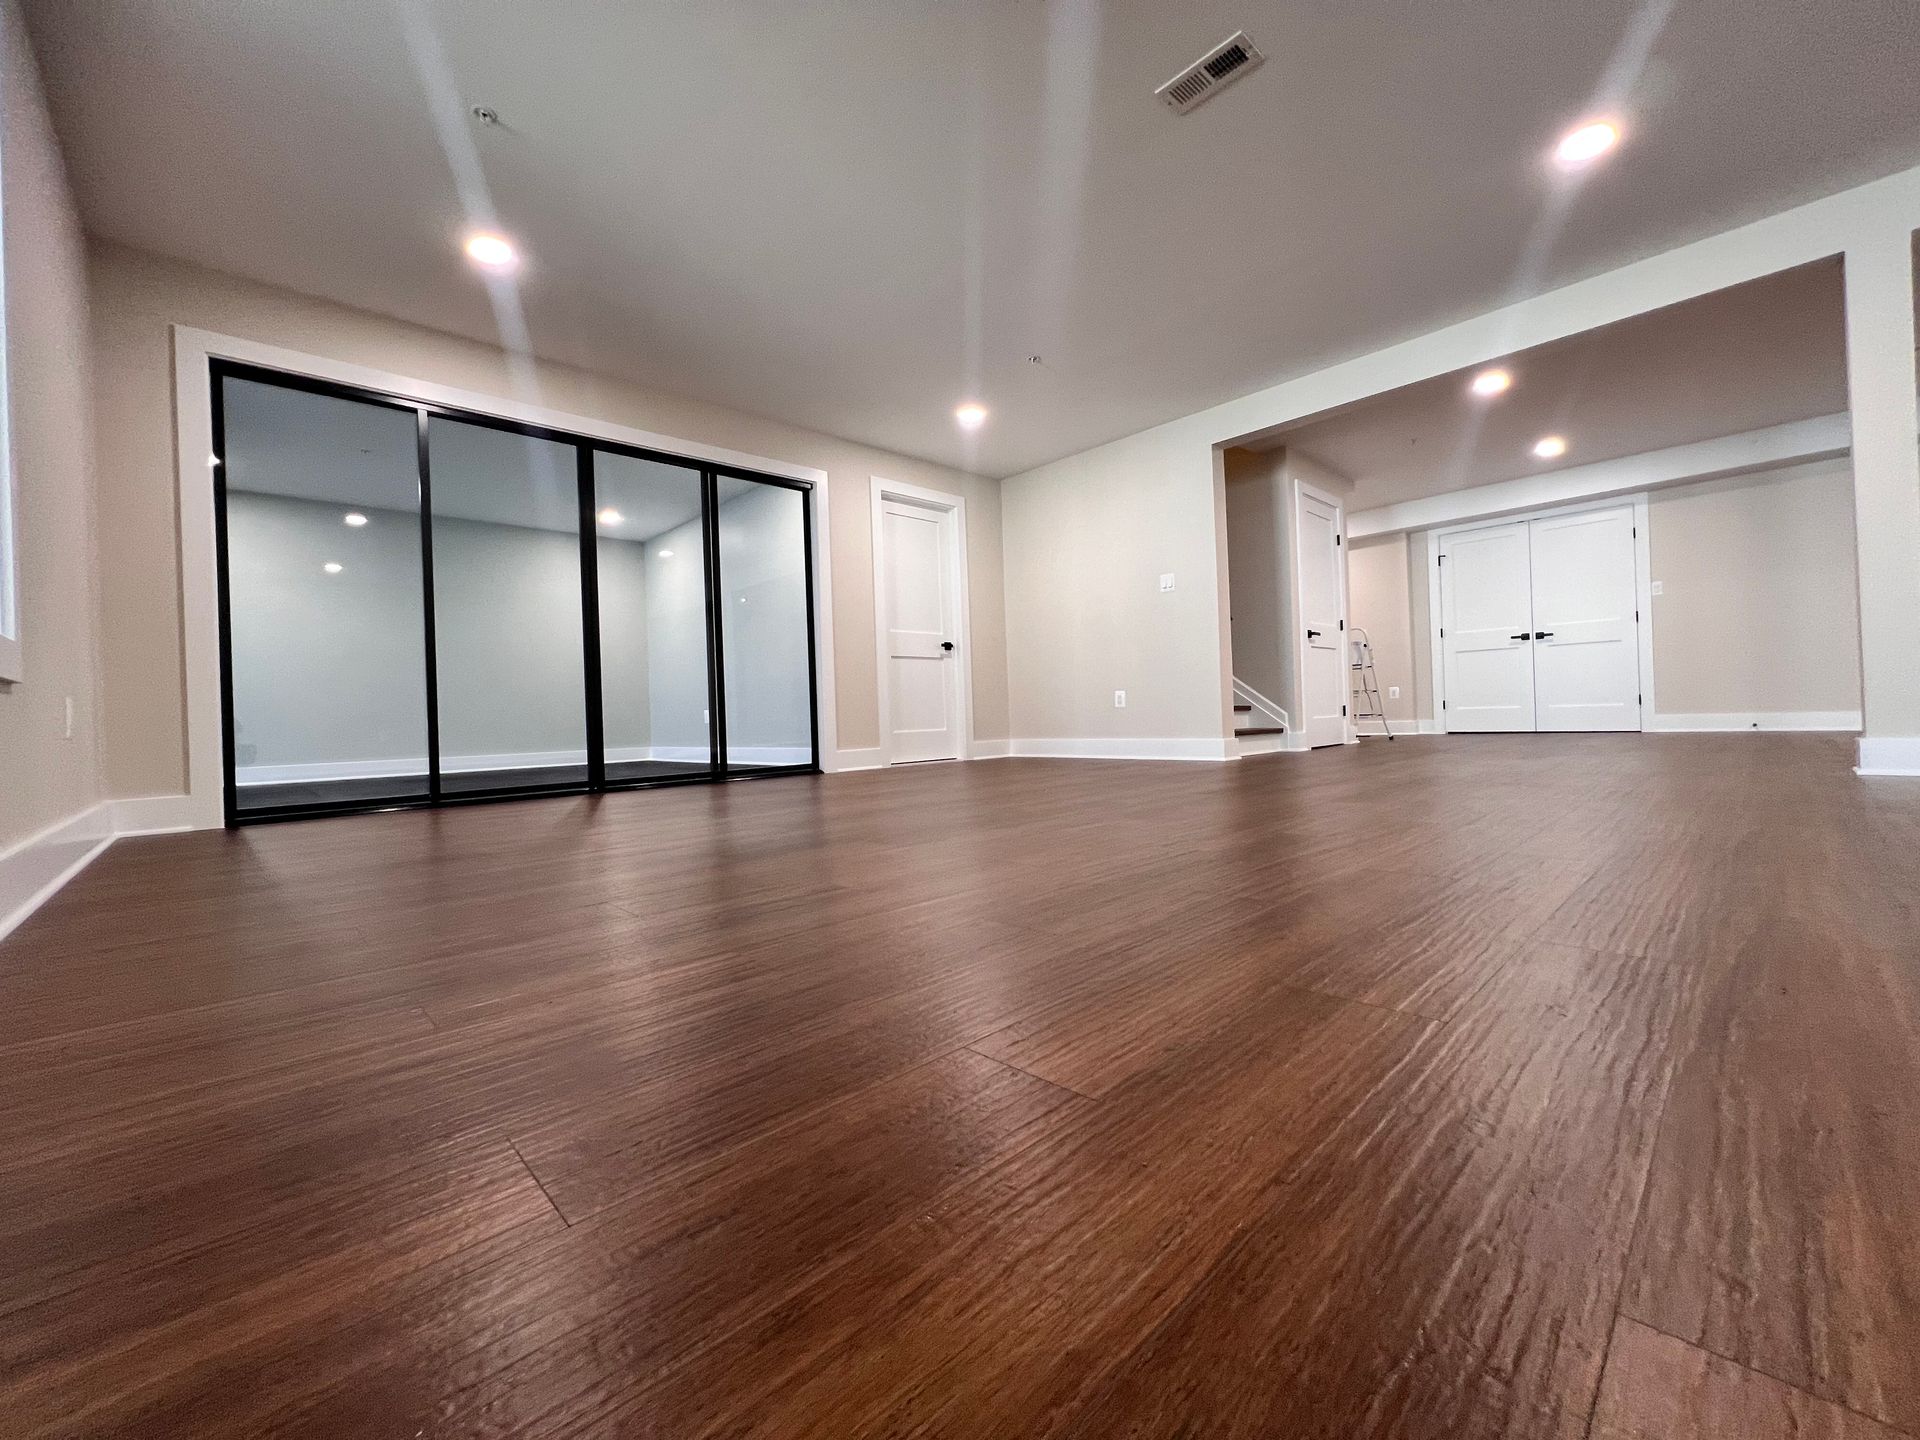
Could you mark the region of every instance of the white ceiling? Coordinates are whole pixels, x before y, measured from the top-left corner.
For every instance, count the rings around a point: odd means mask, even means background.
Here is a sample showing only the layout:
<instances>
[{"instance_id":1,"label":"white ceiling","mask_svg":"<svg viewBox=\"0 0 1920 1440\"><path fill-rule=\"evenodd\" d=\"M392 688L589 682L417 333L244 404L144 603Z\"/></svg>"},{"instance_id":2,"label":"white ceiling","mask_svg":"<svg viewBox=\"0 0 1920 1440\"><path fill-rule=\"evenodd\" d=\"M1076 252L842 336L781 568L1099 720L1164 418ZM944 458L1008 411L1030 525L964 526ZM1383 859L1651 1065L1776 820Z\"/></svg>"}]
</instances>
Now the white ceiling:
<instances>
[{"instance_id":1,"label":"white ceiling","mask_svg":"<svg viewBox=\"0 0 1920 1440\"><path fill-rule=\"evenodd\" d=\"M63 138L91 228L106 236L469 335L501 333L484 290L454 257L453 242L483 190L532 258L520 294L533 347L550 357L993 475L1010 472L1920 160L1920 7L1907 0L1480 0L1433 9L1395 0L786 0L544 0L27 0ZM1153 88L1241 26L1270 57L1262 69L1184 118L1155 102ZM1575 195L1541 161L1554 136L1595 109L1597 95L1626 116L1629 142ZM994 415L976 439L959 434L949 412L961 397L982 398ZM485 131L464 117L474 101L496 106L508 126Z\"/></svg>"},{"instance_id":2,"label":"white ceiling","mask_svg":"<svg viewBox=\"0 0 1920 1440\"><path fill-rule=\"evenodd\" d=\"M345 510L419 511L415 413L232 378L224 387L227 482L233 489L340 505ZM429 423L429 450L435 515L495 524L578 533L576 453L572 446L437 417ZM621 520L602 524L598 533L607 540L649 540L698 516L700 509L698 470L598 451L594 454L596 505L617 511ZM749 489L751 483L723 476L716 491L721 505Z\"/></svg>"},{"instance_id":3,"label":"white ceiling","mask_svg":"<svg viewBox=\"0 0 1920 1440\"><path fill-rule=\"evenodd\" d=\"M1472 371L1461 371L1380 395L1277 432L1260 448L1295 448L1354 482L1351 507L1359 510L1847 410L1842 269L1836 259L1771 276L1517 354L1502 362L1515 382L1502 397L1484 401L1469 394ZM1570 442L1564 458L1543 461L1530 452L1535 440L1554 433Z\"/></svg>"}]
</instances>

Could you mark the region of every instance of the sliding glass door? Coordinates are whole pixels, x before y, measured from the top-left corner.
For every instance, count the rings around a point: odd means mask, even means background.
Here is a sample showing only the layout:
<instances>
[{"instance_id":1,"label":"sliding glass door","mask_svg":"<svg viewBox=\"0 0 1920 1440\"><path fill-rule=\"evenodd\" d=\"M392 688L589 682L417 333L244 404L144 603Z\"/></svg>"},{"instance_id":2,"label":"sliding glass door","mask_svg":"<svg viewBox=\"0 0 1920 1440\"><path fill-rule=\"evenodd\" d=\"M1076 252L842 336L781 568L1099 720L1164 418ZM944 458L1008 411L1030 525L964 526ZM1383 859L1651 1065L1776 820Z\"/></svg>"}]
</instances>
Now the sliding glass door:
<instances>
[{"instance_id":1,"label":"sliding glass door","mask_svg":"<svg viewBox=\"0 0 1920 1440\"><path fill-rule=\"evenodd\" d=\"M218 361L214 364L216 466L229 822L816 770L810 486L502 419Z\"/></svg>"}]
</instances>

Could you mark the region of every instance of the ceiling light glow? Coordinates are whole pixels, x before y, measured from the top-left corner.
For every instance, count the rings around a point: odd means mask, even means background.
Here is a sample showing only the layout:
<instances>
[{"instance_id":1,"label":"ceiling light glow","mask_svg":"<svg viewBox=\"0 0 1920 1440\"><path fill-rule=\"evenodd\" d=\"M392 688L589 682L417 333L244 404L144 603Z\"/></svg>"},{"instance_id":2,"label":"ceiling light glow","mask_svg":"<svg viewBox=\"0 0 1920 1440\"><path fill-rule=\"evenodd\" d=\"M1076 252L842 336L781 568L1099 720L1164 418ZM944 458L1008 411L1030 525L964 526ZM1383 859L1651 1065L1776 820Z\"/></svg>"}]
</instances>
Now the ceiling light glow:
<instances>
[{"instance_id":1,"label":"ceiling light glow","mask_svg":"<svg viewBox=\"0 0 1920 1440\"><path fill-rule=\"evenodd\" d=\"M363 527L369 523L366 515L359 512L347 512L343 518L343 524L355 528Z\"/></svg>"},{"instance_id":2,"label":"ceiling light glow","mask_svg":"<svg viewBox=\"0 0 1920 1440\"><path fill-rule=\"evenodd\" d=\"M671 549L663 549L658 552L658 558L672 558L674 553Z\"/></svg>"},{"instance_id":3,"label":"ceiling light glow","mask_svg":"<svg viewBox=\"0 0 1920 1440\"><path fill-rule=\"evenodd\" d=\"M1616 125L1607 121L1594 121L1579 126L1562 137L1554 151L1555 163L1564 170L1572 171L1582 169L1596 161L1614 149L1620 140L1620 131Z\"/></svg>"},{"instance_id":4,"label":"ceiling light glow","mask_svg":"<svg viewBox=\"0 0 1920 1440\"><path fill-rule=\"evenodd\" d=\"M324 572L328 574L336 574L341 573L343 568L339 562L325 562L323 566Z\"/></svg>"},{"instance_id":5,"label":"ceiling light glow","mask_svg":"<svg viewBox=\"0 0 1920 1440\"><path fill-rule=\"evenodd\" d=\"M1532 448L1532 453L1537 457L1543 459L1553 459L1561 457L1567 452L1568 444L1565 438L1557 435L1549 435L1538 440Z\"/></svg>"},{"instance_id":6,"label":"ceiling light glow","mask_svg":"<svg viewBox=\"0 0 1920 1440\"><path fill-rule=\"evenodd\" d=\"M518 268L521 259L514 245L503 236L487 232L477 232L468 236L464 244L465 253L474 264L487 271L499 274L510 273Z\"/></svg>"},{"instance_id":7,"label":"ceiling light glow","mask_svg":"<svg viewBox=\"0 0 1920 1440\"><path fill-rule=\"evenodd\" d=\"M623 523L625 518L621 512L611 507L600 509L596 518L600 524L608 526L617 526Z\"/></svg>"},{"instance_id":8,"label":"ceiling light glow","mask_svg":"<svg viewBox=\"0 0 1920 1440\"><path fill-rule=\"evenodd\" d=\"M1489 398L1503 393L1512 386L1512 377L1509 371L1501 368L1493 368L1481 372L1475 376L1471 382L1470 389L1474 395Z\"/></svg>"},{"instance_id":9,"label":"ceiling light glow","mask_svg":"<svg viewBox=\"0 0 1920 1440\"><path fill-rule=\"evenodd\" d=\"M985 422L988 416L987 408L976 402L966 402L957 407L954 413L954 418L961 428L971 431L979 429Z\"/></svg>"}]
</instances>

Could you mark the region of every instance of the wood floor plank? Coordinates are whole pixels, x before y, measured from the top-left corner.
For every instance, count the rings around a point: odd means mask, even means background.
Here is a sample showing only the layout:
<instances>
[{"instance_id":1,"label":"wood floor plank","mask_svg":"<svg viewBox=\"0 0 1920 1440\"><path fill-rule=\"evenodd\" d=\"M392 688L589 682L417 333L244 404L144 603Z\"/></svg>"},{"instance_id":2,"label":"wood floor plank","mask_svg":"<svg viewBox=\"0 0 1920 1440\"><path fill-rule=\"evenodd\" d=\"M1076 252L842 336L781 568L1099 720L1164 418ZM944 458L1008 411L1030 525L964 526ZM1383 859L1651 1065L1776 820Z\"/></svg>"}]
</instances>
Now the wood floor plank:
<instances>
[{"instance_id":1,"label":"wood floor plank","mask_svg":"<svg viewBox=\"0 0 1920 1440\"><path fill-rule=\"evenodd\" d=\"M0 948L0 1430L33 1435L384 1436L1247 1436L1574 1440L1588 1421L1641 1433L1918 1434L1920 1326L1920 792L1853 776L1839 737L1457 736L1205 766L1017 760L369 817L118 843Z\"/></svg>"},{"instance_id":2,"label":"wood floor plank","mask_svg":"<svg viewBox=\"0 0 1920 1440\"><path fill-rule=\"evenodd\" d=\"M1913 1197L1920 1166L1920 922L1908 855L1843 847L1821 864L1801 854L1760 906L1756 932L1712 994L1673 1088L1622 1312L1829 1400L1909 1430L1920 1426L1920 1209Z\"/></svg>"},{"instance_id":3,"label":"wood floor plank","mask_svg":"<svg viewBox=\"0 0 1920 1440\"><path fill-rule=\"evenodd\" d=\"M1598 1380L1668 1067L1663 1042L1688 1006L1684 973L1648 960L1541 946L1422 1039L1406 1063L1342 1126L1294 1165L1273 1201L1173 1315L1129 1356L1111 1358L1108 1387L1063 1433L1077 1437L1166 1435L1332 1437L1580 1440Z\"/></svg>"},{"instance_id":4,"label":"wood floor plank","mask_svg":"<svg viewBox=\"0 0 1920 1440\"><path fill-rule=\"evenodd\" d=\"M1592 1440L1779 1440L1908 1440L1909 1432L1898 1431L1631 1320L1622 1319L1614 1337L1590 1435Z\"/></svg>"}]
</instances>

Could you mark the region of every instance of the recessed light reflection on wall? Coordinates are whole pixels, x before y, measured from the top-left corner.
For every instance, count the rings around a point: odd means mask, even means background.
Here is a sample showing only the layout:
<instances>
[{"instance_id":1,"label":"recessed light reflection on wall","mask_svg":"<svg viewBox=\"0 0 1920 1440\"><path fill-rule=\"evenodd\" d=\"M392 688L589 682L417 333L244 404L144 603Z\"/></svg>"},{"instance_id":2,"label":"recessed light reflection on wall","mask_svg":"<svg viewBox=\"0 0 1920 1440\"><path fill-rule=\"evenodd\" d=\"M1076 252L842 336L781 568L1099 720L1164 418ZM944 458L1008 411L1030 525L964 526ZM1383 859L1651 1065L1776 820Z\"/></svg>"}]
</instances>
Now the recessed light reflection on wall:
<instances>
[{"instance_id":1,"label":"recessed light reflection on wall","mask_svg":"<svg viewBox=\"0 0 1920 1440\"><path fill-rule=\"evenodd\" d=\"M1538 440L1532 448L1532 453L1537 457L1543 459L1555 459L1565 455L1569 446L1565 438L1557 435L1549 435Z\"/></svg>"},{"instance_id":2,"label":"recessed light reflection on wall","mask_svg":"<svg viewBox=\"0 0 1920 1440\"><path fill-rule=\"evenodd\" d=\"M1480 372L1471 380L1470 389L1474 395L1486 398L1497 396L1508 390L1513 383L1511 373L1503 368L1494 368Z\"/></svg>"},{"instance_id":3,"label":"recessed light reflection on wall","mask_svg":"<svg viewBox=\"0 0 1920 1440\"><path fill-rule=\"evenodd\" d=\"M343 523L350 527L357 528L366 526L369 522L365 514L358 512L347 512L343 518Z\"/></svg>"},{"instance_id":4,"label":"recessed light reflection on wall","mask_svg":"<svg viewBox=\"0 0 1920 1440\"><path fill-rule=\"evenodd\" d=\"M674 553L671 549L663 549L657 552L659 559L672 558Z\"/></svg>"},{"instance_id":5,"label":"recessed light reflection on wall","mask_svg":"<svg viewBox=\"0 0 1920 1440\"><path fill-rule=\"evenodd\" d=\"M339 562L325 562L323 566L324 572L328 574L338 574L342 572L343 567Z\"/></svg>"},{"instance_id":6,"label":"recessed light reflection on wall","mask_svg":"<svg viewBox=\"0 0 1920 1440\"><path fill-rule=\"evenodd\" d=\"M610 527L622 524L625 518L621 512L611 507L600 509L596 518L601 525Z\"/></svg>"}]
</instances>

